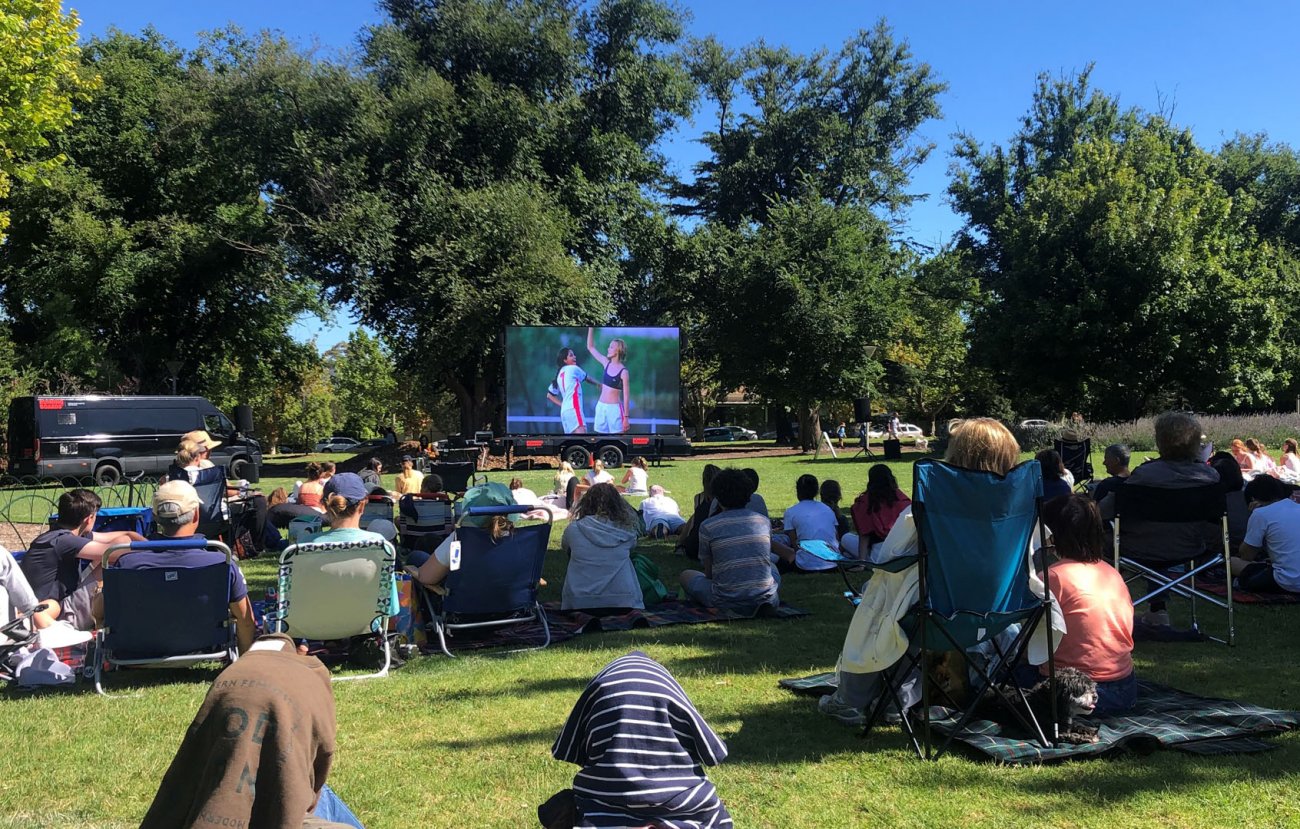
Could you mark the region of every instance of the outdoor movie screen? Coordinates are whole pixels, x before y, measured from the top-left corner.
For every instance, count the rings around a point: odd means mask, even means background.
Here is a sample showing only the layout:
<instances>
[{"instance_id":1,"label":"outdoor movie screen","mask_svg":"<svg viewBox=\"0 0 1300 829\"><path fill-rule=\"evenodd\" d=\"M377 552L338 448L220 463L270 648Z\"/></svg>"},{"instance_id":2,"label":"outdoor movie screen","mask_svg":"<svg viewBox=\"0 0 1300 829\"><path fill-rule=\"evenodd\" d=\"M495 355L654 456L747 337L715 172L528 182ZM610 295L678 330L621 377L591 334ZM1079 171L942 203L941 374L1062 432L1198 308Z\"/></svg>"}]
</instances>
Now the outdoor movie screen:
<instances>
[{"instance_id":1,"label":"outdoor movie screen","mask_svg":"<svg viewBox=\"0 0 1300 829\"><path fill-rule=\"evenodd\" d=\"M680 425L679 386L679 328L671 327L510 327L506 328L506 427L511 434L679 434Z\"/></svg>"}]
</instances>

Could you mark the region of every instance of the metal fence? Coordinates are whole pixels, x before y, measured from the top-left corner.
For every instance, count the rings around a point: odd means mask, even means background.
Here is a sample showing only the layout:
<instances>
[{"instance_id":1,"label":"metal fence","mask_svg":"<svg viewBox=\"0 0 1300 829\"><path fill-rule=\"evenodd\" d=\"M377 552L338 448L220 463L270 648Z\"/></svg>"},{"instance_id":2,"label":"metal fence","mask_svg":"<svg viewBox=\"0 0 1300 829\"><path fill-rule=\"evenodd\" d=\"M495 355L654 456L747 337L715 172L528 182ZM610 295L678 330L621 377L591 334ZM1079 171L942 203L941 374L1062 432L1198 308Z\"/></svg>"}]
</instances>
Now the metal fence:
<instances>
[{"instance_id":1,"label":"metal fence","mask_svg":"<svg viewBox=\"0 0 1300 829\"><path fill-rule=\"evenodd\" d=\"M159 483L157 479L140 476L123 480L114 486L102 486L91 477L80 479L64 479L0 476L0 543L12 549L26 549L31 540L49 527L50 516L56 513L59 499L65 492L78 488L89 489L99 495L103 508L149 506Z\"/></svg>"}]
</instances>

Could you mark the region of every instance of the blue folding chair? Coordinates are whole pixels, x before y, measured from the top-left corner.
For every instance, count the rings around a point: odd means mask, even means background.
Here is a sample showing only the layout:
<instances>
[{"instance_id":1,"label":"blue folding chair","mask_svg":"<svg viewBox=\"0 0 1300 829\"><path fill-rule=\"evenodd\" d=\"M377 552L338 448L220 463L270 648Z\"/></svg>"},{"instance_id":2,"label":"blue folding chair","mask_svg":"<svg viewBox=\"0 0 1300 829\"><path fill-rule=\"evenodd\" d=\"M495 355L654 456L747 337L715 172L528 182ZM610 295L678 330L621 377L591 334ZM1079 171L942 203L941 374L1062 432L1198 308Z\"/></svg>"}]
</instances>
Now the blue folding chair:
<instances>
[{"instance_id":1,"label":"blue folding chair","mask_svg":"<svg viewBox=\"0 0 1300 829\"><path fill-rule=\"evenodd\" d=\"M510 535L494 540L487 530L465 524L466 518L508 515L530 511L533 507L525 505L468 507L462 514L454 535L461 545L460 566L450 572L442 584L443 594L419 589L432 626L444 654L454 657L446 638L460 630L477 630L535 623L541 623L546 639L540 646L516 650L539 650L548 647L551 637L545 613L538 599L538 583L541 578L551 529L551 517L548 510L543 523L515 527Z\"/></svg>"},{"instance_id":2,"label":"blue folding chair","mask_svg":"<svg viewBox=\"0 0 1300 829\"><path fill-rule=\"evenodd\" d=\"M321 641L340 640L363 636L376 636L383 650L383 662L378 671L372 674L331 677L334 682L386 676L391 664L390 644L386 634L389 618L398 612L394 578L396 563L395 549L387 542L331 542L325 541L294 544L281 553L278 580L278 601L266 626L294 637Z\"/></svg>"},{"instance_id":3,"label":"blue folding chair","mask_svg":"<svg viewBox=\"0 0 1300 829\"><path fill-rule=\"evenodd\" d=\"M1045 544L1045 531L1038 520L1043 488L1039 462L1030 460L1013 468L1005 476L957 467L935 459L924 459L915 463L912 513L918 532L919 601L901 623L912 645L905 657L884 675L885 692L877 700L866 723L866 733L879 721L889 701L899 708L904 731L920 757L938 760L971 718L978 701L977 693L964 709L949 700L962 713L937 752L931 749L930 683L921 680L921 712L924 746L918 738L911 715L898 693L898 682L920 666L929 666L929 653L955 650L965 652L987 644L997 656L986 666L973 659L970 664L986 687L1005 677L1023 654L1038 623L1050 617L1050 592L1039 598L1031 589L1028 551L1037 526L1040 547ZM1024 712L1014 712L1024 728L1047 746L1051 744L1020 694ZM1055 699L1051 624L1047 624L1049 677ZM1022 625L1009 646L999 647L999 636L1014 624Z\"/></svg>"},{"instance_id":4,"label":"blue folding chair","mask_svg":"<svg viewBox=\"0 0 1300 829\"><path fill-rule=\"evenodd\" d=\"M92 666L95 689L105 695L102 678L105 665L184 664L218 660L234 661L238 656L235 624L230 614L230 569L233 560L231 550L220 542L193 537L115 545L104 552L103 595L104 624L95 632L94 651L87 664ZM141 551L177 552L174 563L159 563L149 568L129 569L121 567L121 560ZM221 554L222 560L190 567L184 556L205 550ZM109 558L120 549L129 551L110 566Z\"/></svg>"},{"instance_id":5,"label":"blue folding chair","mask_svg":"<svg viewBox=\"0 0 1300 829\"><path fill-rule=\"evenodd\" d=\"M384 495L370 495L367 499L360 521L361 529L367 529L373 521L381 520L393 521L396 502L394 498Z\"/></svg>"},{"instance_id":6,"label":"blue folding chair","mask_svg":"<svg viewBox=\"0 0 1300 829\"><path fill-rule=\"evenodd\" d=\"M452 503L443 493L433 494L410 493L402 496L399 502L399 517L398 522L402 546L409 550L433 551L437 546L454 528L455 517Z\"/></svg>"}]
</instances>

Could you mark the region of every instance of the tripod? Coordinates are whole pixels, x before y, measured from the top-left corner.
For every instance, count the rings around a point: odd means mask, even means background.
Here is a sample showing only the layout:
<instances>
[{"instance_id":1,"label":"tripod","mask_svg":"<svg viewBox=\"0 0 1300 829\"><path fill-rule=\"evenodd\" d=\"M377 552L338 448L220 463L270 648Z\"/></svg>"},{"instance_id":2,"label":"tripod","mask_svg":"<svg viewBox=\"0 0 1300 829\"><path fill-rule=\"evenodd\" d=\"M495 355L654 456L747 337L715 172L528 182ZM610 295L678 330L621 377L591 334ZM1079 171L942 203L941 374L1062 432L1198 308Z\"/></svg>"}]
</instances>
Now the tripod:
<instances>
[{"instance_id":1,"label":"tripod","mask_svg":"<svg viewBox=\"0 0 1300 829\"><path fill-rule=\"evenodd\" d=\"M869 429L866 423L858 423L859 431L859 437L860 449L849 460L855 459L864 454L866 459L874 459L875 455L870 448L869 443Z\"/></svg>"}]
</instances>

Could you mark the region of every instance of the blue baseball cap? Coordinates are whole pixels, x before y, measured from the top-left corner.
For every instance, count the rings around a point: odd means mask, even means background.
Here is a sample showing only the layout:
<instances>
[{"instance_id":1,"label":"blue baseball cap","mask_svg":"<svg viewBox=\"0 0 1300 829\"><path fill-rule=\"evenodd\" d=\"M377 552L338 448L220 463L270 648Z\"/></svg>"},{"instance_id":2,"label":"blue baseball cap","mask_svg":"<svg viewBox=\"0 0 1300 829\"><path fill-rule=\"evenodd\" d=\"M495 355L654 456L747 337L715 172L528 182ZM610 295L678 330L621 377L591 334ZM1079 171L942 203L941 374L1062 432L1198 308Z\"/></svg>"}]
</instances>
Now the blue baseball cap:
<instances>
[{"instance_id":1,"label":"blue baseball cap","mask_svg":"<svg viewBox=\"0 0 1300 829\"><path fill-rule=\"evenodd\" d=\"M359 476L354 473L340 473L331 477L326 483L323 489L323 495L326 499L333 494L338 494L351 503L358 503L367 499L368 492L366 486Z\"/></svg>"}]
</instances>

